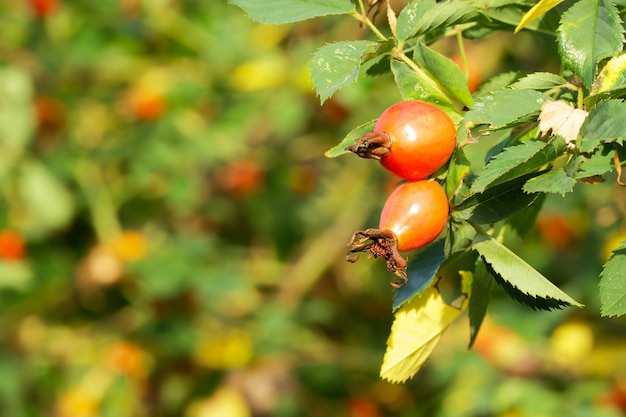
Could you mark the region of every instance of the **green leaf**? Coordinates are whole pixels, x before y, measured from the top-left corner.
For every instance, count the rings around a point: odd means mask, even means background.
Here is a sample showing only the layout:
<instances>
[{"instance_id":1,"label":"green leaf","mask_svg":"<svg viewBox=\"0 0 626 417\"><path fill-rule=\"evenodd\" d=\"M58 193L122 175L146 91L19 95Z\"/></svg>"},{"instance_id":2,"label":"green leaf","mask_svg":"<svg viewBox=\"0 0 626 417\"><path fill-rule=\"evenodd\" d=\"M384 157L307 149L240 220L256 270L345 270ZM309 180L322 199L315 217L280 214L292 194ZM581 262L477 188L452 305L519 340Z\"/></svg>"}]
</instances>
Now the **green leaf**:
<instances>
[{"instance_id":1,"label":"green leaf","mask_svg":"<svg viewBox=\"0 0 626 417\"><path fill-rule=\"evenodd\" d=\"M553 88L560 87L568 84L567 80L556 74L545 72L537 72L528 75L518 80L509 87L513 89L529 89L542 91L549 90Z\"/></svg>"},{"instance_id":2,"label":"green leaf","mask_svg":"<svg viewBox=\"0 0 626 417\"><path fill-rule=\"evenodd\" d=\"M466 156L463 148L456 148L448 164L448 171L445 186L445 190L449 200L453 200L455 196L457 196L463 184L464 179L466 178L470 171L470 163Z\"/></svg>"},{"instance_id":3,"label":"green leaf","mask_svg":"<svg viewBox=\"0 0 626 417\"><path fill-rule=\"evenodd\" d=\"M523 90L504 89L504 90L495 91L487 96L480 97L466 114L466 120L474 122L478 124L487 124L490 130L496 130L521 125L531 121L536 120L542 105L549 97L539 92L527 89Z\"/></svg>"},{"instance_id":4,"label":"green leaf","mask_svg":"<svg viewBox=\"0 0 626 417\"><path fill-rule=\"evenodd\" d=\"M478 175L471 188L471 193L479 193L484 191L487 187L502 183L540 169L564 153L566 148L564 141L559 138L555 139L547 143L536 141L527 141L521 144L505 148L504 151L493 157L485 167Z\"/></svg>"},{"instance_id":5,"label":"green leaf","mask_svg":"<svg viewBox=\"0 0 626 417\"><path fill-rule=\"evenodd\" d=\"M488 272L482 259L477 259L472 279L471 292L468 307L468 311L470 327L470 335L469 348L473 345L487 310L494 281Z\"/></svg>"},{"instance_id":6,"label":"green leaf","mask_svg":"<svg viewBox=\"0 0 626 417\"><path fill-rule=\"evenodd\" d=\"M310 65L313 85L322 103L331 96L339 89L355 81L358 77L361 64L361 58L364 53L377 46L377 42L365 41L343 41L325 45L314 53Z\"/></svg>"},{"instance_id":7,"label":"green leaf","mask_svg":"<svg viewBox=\"0 0 626 417\"><path fill-rule=\"evenodd\" d=\"M535 309L548 310L570 305L581 307L583 306L570 297L501 243L490 237L482 234L477 236L473 247L481 256L488 270L507 293L517 300Z\"/></svg>"},{"instance_id":8,"label":"green leaf","mask_svg":"<svg viewBox=\"0 0 626 417\"><path fill-rule=\"evenodd\" d=\"M295 22L322 16L331 15L347 14L354 11L354 4L349 0L270 0L263 1L255 0L227 0L232 4L239 6L248 14L250 18L261 23L276 24L282 24Z\"/></svg>"},{"instance_id":9,"label":"green leaf","mask_svg":"<svg viewBox=\"0 0 626 417\"><path fill-rule=\"evenodd\" d=\"M418 73L412 70L406 63L392 59L391 68L397 85L401 95L404 100L414 99L429 102L443 108L445 110L451 111L455 108L450 100L439 88L436 82L430 78L423 72Z\"/></svg>"},{"instance_id":10,"label":"green leaf","mask_svg":"<svg viewBox=\"0 0 626 417\"><path fill-rule=\"evenodd\" d=\"M448 232L446 236L445 252L448 258L454 255L467 251L471 245L476 234L476 231L472 225L465 221L458 219L453 213L448 224Z\"/></svg>"},{"instance_id":11,"label":"green leaf","mask_svg":"<svg viewBox=\"0 0 626 417\"><path fill-rule=\"evenodd\" d=\"M626 314L626 274L623 272L626 271L626 241L623 241L618 248L614 250L612 256L604 265L600 277L599 290L602 316L618 316Z\"/></svg>"},{"instance_id":12,"label":"green leaf","mask_svg":"<svg viewBox=\"0 0 626 417\"><path fill-rule=\"evenodd\" d=\"M414 5L415 11L408 12L411 16L407 16L406 22L402 23L402 40L421 35L458 24L470 21L477 16L478 7L472 2L464 0L447 0L435 4L434 6L430 4L420 6ZM424 13L418 16L417 12Z\"/></svg>"},{"instance_id":13,"label":"green leaf","mask_svg":"<svg viewBox=\"0 0 626 417\"><path fill-rule=\"evenodd\" d=\"M436 287L429 287L419 296L413 297L409 302L404 304L395 314L380 373L381 378L396 383L405 381L415 375L429 357L446 329L462 314L466 307L467 302L459 309L446 304Z\"/></svg>"},{"instance_id":14,"label":"green leaf","mask_svg":"<svg viewBox=\"0 0 626 417\"><path fill-rule=\"evenodd\" d=\"M452 208L454 217L460 220L467 219L479 224L491 224L506 218L510 216L514 213L533 204L537 199L539 194L531 194L525 193L522 189L525 181L539 174L533 173L487 188L484 192L470 195L462 202L459 205Z\"/></svg>"},{"instance_id":15,"label":"green leaf","mask_svg":"<svg viewBox=\"0 0 626 417\"><path fill-rule=\"evenodd\" d=\"M423 15L437 4L435 0L414 0L405 7L402 10L398 16L396 29L398 40L403 41L407 40L413 33Z\"/></svg>"},{"instance_id":16,"label":"green leaf","mask_svg":"<svg viewBox=\"0 0 626 417\"><path fill-rule=\"evenodd\" d=\"M531 179L525 184L523 188L526 193L549 193L560 194L563 196L567 193L572 192L573 188L576 183L576 180L567 174L564 169L556 169Z\"/></svg>"},{"instance_id":17,"label":"green leaf","mask_svg":"<svg viewBox=\"0 0 626 417\"><path fill-rule=\"evenodd\" d=\"M614 142L623 143L626 138L626 116L626 103L620 100L608 100L599 103L592 109L582 126L580 131L579 150L584 153L591 153L602 144Z\"/></svg>"},{"instance_id":18,"label":"green leaf","mask_svg":"<svg viewBox=\"0 0 626 417\"><path fill-rule=\"evenodd\" d=\"M395 311L406 302L412 299L415 295L420 294L432 283L440 266L445 259L444 252L444 239L439 239L421 250L409 261L407 267L408 281L406 285L396 290L394 293L392 309Z\"/></svg>"},{"instance_id":19,"label":"green leaf","mask_svg":"<svg viewBox=\"0 0 626 417\"><path fill-rule=\"evenodd\" d=\"M613 153L603 149L599 149L590 156L591 157L586 158L582 156L575 174L575 178L578 179L587 178L607 173L615 169Z\"/></svg>"},{"instance_id":20,"label":"green leaf","mask_svg":"<svg viewBox=\"0 0 626 417\"><path fill-rule=\"evenodd\" d=\"M415 59L449 94L468 107L472 105L474 101L468 87L466 78L460 67L451 60L429 48L421 42L418 42L415 52Z\"/></svg>"},{"instance_id":21,"label":"green leaf","mask_svg":"<svg viewBox=\"0 0 626 417\"><path fill-rule=\"evenodd\" d=\"M623 29L619 15L615 7L610 0L579 0L563 14L557 37L558 46L562 61L566 67L572 70L583 82L588 88L592 87L596 74L597 65L603 59L614 56L621 52L624 40Z\"/></svg>"},{"instance_id":22,"label":"green leaf","mask_svg":"<svg viewBox=\"0 0 626 417\"><path fill-rule=\"evenodd\" d=\"M534 6L524 15L515 29L515 33L527 26L533 21L539 18L556 6L564 0L541 0Z\"/></svg>"},{"instance_id":23,"label":"green leaf","mask_svg":"<svg viewBox=\"0 0 626 417\"><path fill-rule=\"evenodd\" d=\"M340 143L335 146L324 153L325 156L329 158L334 158L350 152L345 149L354 144L358 138L369 132L373 131L375 125L377 120L373 120L358 126L349 132Z\"/></svg>"}]
</instances>

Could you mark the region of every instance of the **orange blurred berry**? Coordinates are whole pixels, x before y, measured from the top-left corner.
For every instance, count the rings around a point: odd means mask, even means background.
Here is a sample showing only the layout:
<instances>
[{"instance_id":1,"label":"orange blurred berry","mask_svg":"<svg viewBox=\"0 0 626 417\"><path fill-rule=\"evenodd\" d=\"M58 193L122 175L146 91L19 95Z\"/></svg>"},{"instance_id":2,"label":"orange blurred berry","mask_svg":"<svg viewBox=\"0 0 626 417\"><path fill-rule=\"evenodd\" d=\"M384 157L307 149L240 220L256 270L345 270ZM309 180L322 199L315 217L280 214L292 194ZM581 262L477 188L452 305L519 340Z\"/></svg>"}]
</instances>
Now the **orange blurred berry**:
<instances>
[{"instance_id":1,"label":"orange blurred berry","mask_svg":"<svg viewBox=\"0 0 626 417\"><path fill-rule=\"evenodd\" d=\"M148 372L147 353L137 345L127 342L121 341L110 346L105 355L105 359L108 366L116 372L120 373L132 378L139 379L145 378Z\"/></svg>"},{"instance_id":2,"label":"orange blurred berry","mask_svg":"<svg viewBox=\"0 0 626 417\"><path fill-rule=\"evenodd\" d=\"M32 10L33 10L37 17L44 18L48 16L56 10L59 4L59 0L30 0Z\"/></svg>"},{"instance_id":3,"label":"orange blurred berry","mask_svg":"<svg viewBox=\"0 0 626 417\"><path fill-rule=\"evenodd\" d=\"M59 100L53 97L47 96L40 96L35 99L35 112L37 119L37 133L39 137L48 138L59 132L63 126L65 118L65 111L64 104Z\"/></svg>"},{"instance_id":4,"label":"orange blurred berry","mask_svg":"<svg viewBox=\"0 0 626 417\"><path fill-rule=\"evenodd\" d=\"M125 103L128 111L132 117L141 120L153 120L157 119L165 113L167 106L166 98L163 92L156 88L142 87L137 87L128 93Z\"/></svg>"},{"instance_id":5,"label":"orange blurred berry","mask_svg":"<svg viewBox=\"0 0 626 417\"><path fill-rule=\"evenodd\" d=\"M24 258L26 250L25 249L25 242L22 236L18 233L14 231L9 230L0 231L0 259L7 260L19 260Z\"/></svg>"},{"instance_id":6,"label":"orange blurred berry","mask_svg":"<svg viewBox=\"0 0 626 417\"><path fill-rule=\"evenodd\" d=\"M222 170L218 176L218 180L222 189L229 194L241 197L249 195L260 188L264 181L264 173L258 162L250 159L245 159L233 162Z\"/></svg>"},{"instance_id":7,"label":"orange blurred berry","mask_svg":"<svg viewBox=\"0 0 626 417\"><path fill-rule=\"evenodd\" d=\"M576 234L573 227L563 214L559 213L542 213L537 220L536 225L538 231L543 241L552 248L559 249L565 248L576 239Z\"/></svg>"},{"instance_id":8,"label":"orange blurred berry","mask_svg":"<svg viewBox=\"0 0 626 417\"><path fill-rule=\"evenodd\" d=\"M372 401L366 398L355 397L350 399L347 404L348 413L347 414L348 417L379 417L380 415L379 407Z\"/></svg>"}]
</instances>

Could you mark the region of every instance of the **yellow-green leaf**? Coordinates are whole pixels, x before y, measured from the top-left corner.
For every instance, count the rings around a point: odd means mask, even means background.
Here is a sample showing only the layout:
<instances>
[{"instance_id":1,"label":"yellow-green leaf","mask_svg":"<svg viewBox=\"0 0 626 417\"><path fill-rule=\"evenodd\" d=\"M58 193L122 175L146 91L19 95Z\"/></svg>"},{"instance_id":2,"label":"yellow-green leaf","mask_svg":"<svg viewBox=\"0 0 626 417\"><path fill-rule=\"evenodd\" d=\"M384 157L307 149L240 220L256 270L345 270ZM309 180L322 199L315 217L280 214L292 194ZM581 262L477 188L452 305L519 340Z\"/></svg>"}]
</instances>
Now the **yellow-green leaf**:
<instances>
[{"instance_id":1,"label":"yellow-green leaf","mask_svg":"<svg viewBox=\"0 0 626 417\"><path fill-rule=\"evenodd\" d=\"M466 300L461 308L456 308L446 304L436 287L430 287L420 295L415 297L405 304L396 312L394 321L391 328L391 333L387 342L387 347L380 373L382 378L395 383L403 382L415 375L429 357L444 331L458 318L467 306Z\"/></svg>"},{"instance_id":2,"label":"yellow-green leaf","mask_svg":"<svg viewBox=\"0 0 626 417\"><path fill-rule=\"evenodd\" d=\"M626 88L626 53L613 58L608 61L600 73L594 84L591 94L597 94L613 90Z\"/></svg>"},{"instance_id":3,"label":"yellow-green leaf","mask_svg":"<svg viewBox=\"0 0 626 417\"><path fill-rule=\"evenodd\" d=\"M553 8L564 1L562 0L541 0L534 6L523 16L515 30L515 34L516 33L528 25L533 21L539 18Z\"/></svg>"}]
</instances>

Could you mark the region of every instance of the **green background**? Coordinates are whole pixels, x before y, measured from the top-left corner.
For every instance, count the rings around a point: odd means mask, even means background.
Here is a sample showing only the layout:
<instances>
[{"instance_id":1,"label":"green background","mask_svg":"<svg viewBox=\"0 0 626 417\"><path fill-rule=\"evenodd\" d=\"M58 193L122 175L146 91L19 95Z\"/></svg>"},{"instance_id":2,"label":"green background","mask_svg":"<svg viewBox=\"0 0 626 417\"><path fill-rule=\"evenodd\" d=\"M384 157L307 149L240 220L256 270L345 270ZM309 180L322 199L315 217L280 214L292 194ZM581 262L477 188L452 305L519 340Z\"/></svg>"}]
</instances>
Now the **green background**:
<instances>
[{"instance_id":1,"label":"green background","mask_svg":"<svg viewBox=\"0 0 626 417\"><path fill-rule=\"evenodd\" d=\"M579 186L566 198L550 196L536 226L525 239L509 238L505 244L587 307L540 313L516 304L497 288L475 350L467 350L469 330L465 316L448 331L423 370L406 384L392 385L377 377L392 319L390 276L376 259L345 263L346 245L353 231L377 225L378 213L396 180L375 164L349 155L329 160L322 155L354 127L371 120L400 97L391 77L361 78L321 106L308 78L307 60L325 42L367 38L368 32L348 17L330 17L284 26L256 25L241 10L222 1L62 0L47 17L36 16L29 2L0 2L0 229L17 233L26 243L22 259L0 259L0 414L14 417L151 416L227 417L266 416L575 416L618 416L626 410L626 322L620 318L600 319L596 285L603 261L625 236L626 193L610 176L605 184ZM519 33L467 43L470 63L483 81L499 72L555 70L556 46L553 38ZM476 167L497 138L489 137L466 149ZM142 93L157 101L137 111L136 97ZM455 45L442 42L436 48L452 57Z\"/></svg>"}]
</instances>

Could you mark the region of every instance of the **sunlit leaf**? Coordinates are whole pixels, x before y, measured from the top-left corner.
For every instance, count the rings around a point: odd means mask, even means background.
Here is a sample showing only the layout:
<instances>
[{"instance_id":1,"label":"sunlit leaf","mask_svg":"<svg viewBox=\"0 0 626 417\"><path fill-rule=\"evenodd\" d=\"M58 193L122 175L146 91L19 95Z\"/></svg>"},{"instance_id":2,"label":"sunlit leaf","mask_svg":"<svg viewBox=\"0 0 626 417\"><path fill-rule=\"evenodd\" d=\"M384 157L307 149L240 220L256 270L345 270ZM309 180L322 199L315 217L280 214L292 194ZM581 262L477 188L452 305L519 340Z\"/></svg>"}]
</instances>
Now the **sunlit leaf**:
<instances>
[{"instance_id":1,"label":"sunlit leaf","mask_svg":"<svg viewBox=\"0 0 626 417\"><path fill-rule=\"evenodd\" d=\"M504 245L493 238L483 235L478 235L473 246L481 256L486 265L501 286L515 299L536 309L551 309L569 305L580 307L583 306L570 297Z\"/></svg>"},{"instance_id":2,"label":"sunlit leaf","mask_svg":"<svg viewBox=\"0 0 626 417\"><path fill-rule=\"evenodd\" d=\"M528 25L535 20L541 17L551 9L560 4L564 0L541 0L534 6L523 16L518 25L515 29L515 33L522 29Z\"/></svg>"},{"instance_id":3,"label":"sunlit leaf","mask_svg":"<svg viewBox=\"0 0 626 417\"><path fill-rule=\"evenodd\" d=\"M626 54L622 54L612 58L606 63L595 81L591 94L597 94L626 88Z\"/></svg>"},{"instance_id":4,"label":"sunlit leaf","mask_svg":"<svg viewBox=\"0 0 626 417\"><path fill-rule=\"evenodd\" d=\"M436 287L429 287L419 296L415 297L401 307L395 314L395 318L391 328L391 333L387 342L387 347L380 373L383 379L396 383L403 382L415 375L423 365L430 355L444 332L461 314L466 307L466 301L461 309L446 304Z\"/></svg>"}]
</instances>

